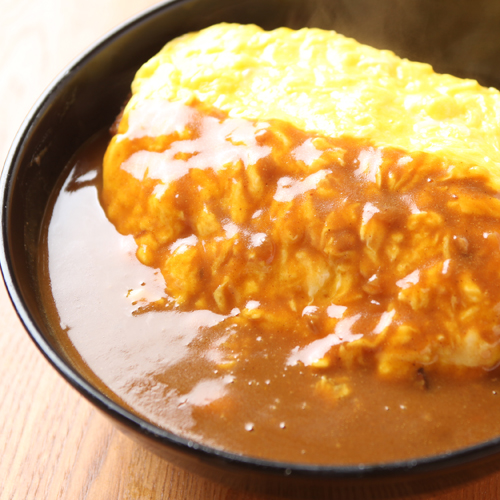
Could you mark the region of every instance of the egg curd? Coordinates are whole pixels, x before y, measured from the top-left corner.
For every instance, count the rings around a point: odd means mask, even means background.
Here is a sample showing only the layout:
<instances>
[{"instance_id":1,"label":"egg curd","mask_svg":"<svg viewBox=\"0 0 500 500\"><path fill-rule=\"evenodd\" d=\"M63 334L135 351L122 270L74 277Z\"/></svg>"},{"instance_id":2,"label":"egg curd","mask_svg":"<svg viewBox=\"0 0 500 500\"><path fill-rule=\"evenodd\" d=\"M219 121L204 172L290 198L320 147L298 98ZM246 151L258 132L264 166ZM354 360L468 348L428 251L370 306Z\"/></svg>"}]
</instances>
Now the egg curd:
<instances>
[{"instance_id":1,"label":"egg curd","mask_svg":"<svg viewBox=\"0 0 500 500\"><path fill-rule=\"evenodd\" d=\"M152 303L140 302L137 312L153 310L209 310L224 316L224 335L218 339L217 369L229 372L249 357L260 339L287 339L286 364L318 371L317 392L336 399L350 394L349 380L336 375L336 368L368 367L383 378L413 380L425 387L432 371L477 376L495 368L500 360L500 143L500 92L481 87L477 82L434 73L430 65L402 60L390 51L376 50L333 32L314 29L265 31L252 25L221 24L173 40L139 70L132 86L132 96L119 119L104 161L102 200L108 217L122 234L132 234L138 246L137 257L143 264L161 269L168 296Z\"/></svg>"}]
</instances>

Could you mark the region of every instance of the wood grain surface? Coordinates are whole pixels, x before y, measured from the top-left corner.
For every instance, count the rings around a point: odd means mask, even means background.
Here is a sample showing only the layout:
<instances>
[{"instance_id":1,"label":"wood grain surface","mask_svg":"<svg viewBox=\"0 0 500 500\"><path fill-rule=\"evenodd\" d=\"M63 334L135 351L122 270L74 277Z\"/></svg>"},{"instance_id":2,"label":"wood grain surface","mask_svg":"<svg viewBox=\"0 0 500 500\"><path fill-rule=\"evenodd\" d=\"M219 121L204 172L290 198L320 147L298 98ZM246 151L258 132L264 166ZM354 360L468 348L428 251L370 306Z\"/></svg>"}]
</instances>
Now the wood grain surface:
<instances>
[{"instance_id":1,"label":"wood grain surface","mask_svg":"<svg viewBox=\"0 0 500 500\"><path fill-rule=\"evenodd\" d=\"M234 491L176 468L147 451L115 429L109 421L64 381L46 361L27 336L12 307L2 282L0 286L0 499L192 499L257 500L265 497L243 492ZM2 164L14 136L24 117L45 87L77 54L114 26L155 3L151 0L0 0L0 159ZM479 500L500 498L500 473L460 488L420 498L428 500Z\"/></svg>"}]
</instances>

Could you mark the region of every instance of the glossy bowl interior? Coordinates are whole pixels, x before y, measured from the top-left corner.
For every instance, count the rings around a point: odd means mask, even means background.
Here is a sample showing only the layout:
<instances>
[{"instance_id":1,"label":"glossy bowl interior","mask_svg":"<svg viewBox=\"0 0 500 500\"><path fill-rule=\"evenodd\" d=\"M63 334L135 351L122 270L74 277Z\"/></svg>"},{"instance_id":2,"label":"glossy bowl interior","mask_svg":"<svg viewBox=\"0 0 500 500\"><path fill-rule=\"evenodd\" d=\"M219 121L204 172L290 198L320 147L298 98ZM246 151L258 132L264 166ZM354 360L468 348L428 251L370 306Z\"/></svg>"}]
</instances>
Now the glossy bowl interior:
<instances>
[{"instance_id":1,"label":"glossy bowl interior","mask_svg":"<svg viewBox=\"0 0 500 500\"><path fill-rule=\"evenodd\" d=\"M78 372L53 337L44 312L35 268L42 217L50 195L64 167L76 150L97 131L111 124L129 92L130 83L137 68L173 37L220 22L255 23L268 30L281 26L296 28L306 26L333 29L379 48L391 49L399 55L433 64L435 70L478 79L482 84L500 87L500 3L479 0L472 5L469 1L395 0L240 0L178 0L159 4L115 30L84 53L58 77L41 97L22 126L11 149L0 181L1 213L1 239L0 262L7 287L15 308L32 339L57 370L83 395L115 421L120 428L165 458L185 468L234 486L304 498L336 497L341 498L390 498L444 487L475 478L498 468L500 461L500 439L446 455L392 464L320 467L265 461L218 451L171 434L148 423L119 406L101 393Z\"/></svg>"}]
</instances>

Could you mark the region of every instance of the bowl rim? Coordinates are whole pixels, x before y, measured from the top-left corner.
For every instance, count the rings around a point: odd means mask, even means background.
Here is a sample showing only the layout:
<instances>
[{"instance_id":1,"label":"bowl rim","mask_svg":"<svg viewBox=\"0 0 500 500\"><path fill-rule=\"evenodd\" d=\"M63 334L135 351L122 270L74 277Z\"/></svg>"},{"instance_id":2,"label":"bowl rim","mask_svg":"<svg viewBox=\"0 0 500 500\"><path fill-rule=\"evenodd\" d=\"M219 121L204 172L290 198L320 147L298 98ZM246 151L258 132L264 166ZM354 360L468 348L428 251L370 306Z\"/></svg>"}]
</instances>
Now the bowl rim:
<instances>
[{"instance_id":1,"label":"bowl rim","mask_svg":"<svg viewBox=\"0 0 500 500\"><path fill-rule=\"evenodd\" d=\"M0 180L0 267L10 300L23 326L40 351L54 368L62 375L64 379L89 401L110 417L144 436L185 453L193 454L203 461L213 462L214 458L245 471L258 471L273 475L298 476L331 479L357 479L394 478L403 476L417 476L424 473L458 468L474 461L486 460L500 454L500 436L468 447L440 454L412 459L372 464L334 465L284 462L242 455L218 449L175 434L150 423L122 407L85 380L77 371L67 364L46 339L38 327L23 297L13 268L8 234L10 225L9 220L12 192L20 165L19 157L43 108L55 98L60 87L89 60L105 46L114 42L123 34L148 21L158 13L190 0L164 0L123 22L99 38L69 63L52 81L36 101L19 128L6 157Z\"/></svg>"}]
</instances>

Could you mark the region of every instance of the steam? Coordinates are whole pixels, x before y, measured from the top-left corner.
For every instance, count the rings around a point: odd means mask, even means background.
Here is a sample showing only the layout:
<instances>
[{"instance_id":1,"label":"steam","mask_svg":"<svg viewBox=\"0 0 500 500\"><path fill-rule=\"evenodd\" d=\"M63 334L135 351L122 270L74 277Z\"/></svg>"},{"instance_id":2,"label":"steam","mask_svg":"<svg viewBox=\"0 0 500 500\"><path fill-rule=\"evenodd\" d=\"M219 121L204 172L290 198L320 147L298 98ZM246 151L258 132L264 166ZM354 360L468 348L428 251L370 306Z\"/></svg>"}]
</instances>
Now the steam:
<instances>
[{"instance_id":1,"label":"steam","mask_svg":"<svg viewBox=\"0 0 500 500\"><path fill-rule=\"evenodd\" d=\"M391 50L401 57L431 64L437 72L452 74L459 77L477 79L482 85L500 88L500 46L498 34L500 30L500 3L489 0L478 0L473 3L466 0L322 0L314 1L308 0L307 5L308 12L302 12L303 16L300 20L296 12L291 12L288 25L296 29L303 26L334 30L344 35L380 49Z\"/></svg>"}]
</instances>

